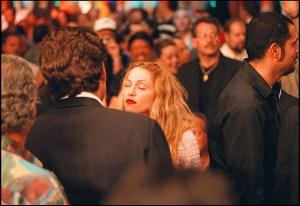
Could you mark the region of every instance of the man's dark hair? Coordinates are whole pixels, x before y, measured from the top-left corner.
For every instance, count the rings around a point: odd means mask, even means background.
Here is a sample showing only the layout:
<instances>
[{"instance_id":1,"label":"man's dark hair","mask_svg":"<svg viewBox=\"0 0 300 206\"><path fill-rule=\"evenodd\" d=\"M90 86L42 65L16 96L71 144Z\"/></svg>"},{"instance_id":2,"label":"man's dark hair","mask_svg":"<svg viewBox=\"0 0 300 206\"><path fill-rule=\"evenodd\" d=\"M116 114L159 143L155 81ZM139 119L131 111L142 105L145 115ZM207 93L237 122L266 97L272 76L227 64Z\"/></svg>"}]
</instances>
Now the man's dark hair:
<instances>
[{"instance_id":1,"label":"man's dark hair","mask_svg":"<svg viewBox=\"0 0 300 206\"><path fill-rule=\"evenodd\" d=\"M153 41L152 37L147 34L148 33L142 32L138 32L134 34L129 38L128 45L128 49L129 51L132 43L132 42L138 39L142 39L148 42L149 45L152 49L153 47Z\"/></svg>"},{"instance_id":2,"label":"man's dark hair","mask_svg":"<svg viewBox=\"0 0 300 206\"><path fill-rule=\"evenodd\" d=\"M6 30L2 32L1 37L1 46L5 44L8 37L11 36L18 36L19 38L20 34L18 33L19 32Z\"/></svg>"},{"instance_id":3,"label":"man's dark hair","mask_svg":"<svg viewBox=\"0 0 300 206\"><path fill-rule=\"evenodd\" d=\"M105 48L101 40L95 32L89 28L64 26L57 30L56 30L44 37L41 43L39 61L43 73L48 82L48 87L51 95L57 100L67 95L70 97L74 97L83 91L92 92L96 92L99 87L99 81L102 75L103 63L105 61L106 55Z\"/></svg>"},{"instance_id":4,"label":"man's dark hair","mask_svg":"<svg viewBox=\"0 0 300 206\"><path fill-rule=\"evenodd\" d=\"M265 12L257 14L253 17L248 26L246 34L245 47L249 57L249 61L256 59L261 59L264 55L269 46L274 43L278 44L282 50L282 54L281 59L285 56L284 46L287 40L291 37L289 31L288 24L294 24L291 20L285 16L277 12Z\"/></svg>"},{"instance_id":5,"label":"man's dark hair","mask_svg":"<svg viewBox=\"0 0 300 206\"><path fill-rule=\"evenodd\" d=\"M254 1L243 1L243 7L246 12L250 15L253 16L259 13L260 11L260 6L258 2Z\"/></svg>"},{"instance_id":6,"label":"man's dark hair","mask_svg":"<svg viewBox=\"0 0 300 206\"><path fill-rule=\"evenodd\" d=\"M156 43L155 41L154 47L154 51L155 55L157 58L161 56L162 49L168 46L173 46L177 47L176 46L175 42L171 39L167 38L168 39L159 39Z\"/></svg>"},{"instance_id":7,"label":"man's dark hair","mask_svg":"<svg viewBox=\"0 0 300 206\"><path fill-rule=\"evenodd\" d=\"M142 20L147 20L148 19L148 15L147 11L142 8L133 8L128 11L128 15L132 14L130 13L136 12L136 11L141 13L142 17Z\"/></svg>"},{"instance_id":8,"label":"man's dark hair","mask_svg":"<svg viewBox=\"0 0 300 206\"><path fill-rule=\"evenodd\" d=\"M199 19L194 23L192 31L193 33L193 37L196 37L196 30L197 26L201 23L214 24L216 26L218 34L219 32L220 26L220 22L214 17L208 16L210 17L204 17Z\"/></svg>"},{"instance_id":9,"label":"man's dark hair","mask_svg":"<svg viewBox=\"0 0 300 206\"><path fill-rule=\"evenodd\" d=\"M240 23L245 25L245 27L247 26L245 21L242 19L235 17L233 17L229 19L224 23L224 32L229 33L230 31L231 24L235 23L236 22L240 22Z\"/></svg>"}]
</instances>

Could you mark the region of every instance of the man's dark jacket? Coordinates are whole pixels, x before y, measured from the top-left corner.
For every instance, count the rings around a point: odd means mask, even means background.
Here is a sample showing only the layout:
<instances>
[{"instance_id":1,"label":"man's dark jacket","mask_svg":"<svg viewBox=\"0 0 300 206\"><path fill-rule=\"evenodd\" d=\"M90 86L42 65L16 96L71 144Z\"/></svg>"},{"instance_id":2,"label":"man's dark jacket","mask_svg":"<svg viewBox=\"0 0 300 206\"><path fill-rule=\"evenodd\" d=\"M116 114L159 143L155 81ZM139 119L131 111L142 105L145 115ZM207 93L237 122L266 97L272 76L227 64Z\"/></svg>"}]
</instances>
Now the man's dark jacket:
<instances>
[{"instance_id":1,"label":"man's dark jacket","mask_svg":"<svg viewBox=\"0 0 300 206\"><path fill-rule=\"evenodd\" d=\"M145 116L105 108L95 99L83 97L63 99L54 104L52 109L37 118L28 137L26 147L39 158L46 168L54 172L63 185L71 204L95 204L102 203L104 199L118 181L123 172L135 163L142 162L147 163L163 161L167 164L171 164L171 158L167 142L165 136L158 123Z\"/></svg>"}]
</instances>

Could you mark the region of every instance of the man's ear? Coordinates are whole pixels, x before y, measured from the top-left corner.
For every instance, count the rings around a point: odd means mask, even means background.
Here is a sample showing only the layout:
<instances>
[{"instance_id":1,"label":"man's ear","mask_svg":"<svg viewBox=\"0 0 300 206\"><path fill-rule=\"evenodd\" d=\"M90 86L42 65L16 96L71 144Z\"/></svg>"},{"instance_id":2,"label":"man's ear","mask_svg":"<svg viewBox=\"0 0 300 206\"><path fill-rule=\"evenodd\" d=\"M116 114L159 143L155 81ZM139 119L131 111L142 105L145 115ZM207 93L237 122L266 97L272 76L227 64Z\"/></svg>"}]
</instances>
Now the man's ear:
<instances>
[{"instance_id":1,"label":"man's ear","mask_svg":"<svg viewBox=\"0 0 300 206\"><path fill-rule=\"evenodd\" d=\"M107 77L106 70L104 62L102 64L102 75L100 79L102 81L106 82Z\"/></svg>"},{"instance_id":2,"label":"man's ear","mask_svg":"<svg viewBox=\"0 0 300 206\"><path fill-rule=\"evenodd\" d=\"M276 43L273 43L269 48L269 51L272 57L278 61L282 60L281 59L282 53L281 47Z\"/></svg>"}]
</instances>

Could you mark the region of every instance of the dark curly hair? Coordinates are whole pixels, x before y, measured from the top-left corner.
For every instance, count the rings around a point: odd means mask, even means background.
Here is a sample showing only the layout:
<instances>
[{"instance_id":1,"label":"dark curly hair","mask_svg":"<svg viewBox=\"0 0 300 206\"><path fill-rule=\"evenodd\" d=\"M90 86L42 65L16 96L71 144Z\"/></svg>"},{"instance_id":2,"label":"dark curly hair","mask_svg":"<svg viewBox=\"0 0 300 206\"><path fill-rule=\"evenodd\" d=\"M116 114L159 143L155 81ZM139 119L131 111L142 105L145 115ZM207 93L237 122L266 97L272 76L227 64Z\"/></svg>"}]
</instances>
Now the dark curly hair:
<instances>
[{"instance_id":1,"label":"dark curly hair","mask_svg":"<svg viewBox=\"0 0 300 206\"><path fill-rule=\"evenodd\" d=\"M48 83L48 87L51 95L57 100L67 95L70 97L74 97L83 91L92 92L96 92L99 87L99 81L102 75L103 64L106 59L106 54L104 45L96 33L89 28L64 26L57 30L55 30L44 38L41 43L39 60L42 72Z\"/></svg>"}]
</instances>

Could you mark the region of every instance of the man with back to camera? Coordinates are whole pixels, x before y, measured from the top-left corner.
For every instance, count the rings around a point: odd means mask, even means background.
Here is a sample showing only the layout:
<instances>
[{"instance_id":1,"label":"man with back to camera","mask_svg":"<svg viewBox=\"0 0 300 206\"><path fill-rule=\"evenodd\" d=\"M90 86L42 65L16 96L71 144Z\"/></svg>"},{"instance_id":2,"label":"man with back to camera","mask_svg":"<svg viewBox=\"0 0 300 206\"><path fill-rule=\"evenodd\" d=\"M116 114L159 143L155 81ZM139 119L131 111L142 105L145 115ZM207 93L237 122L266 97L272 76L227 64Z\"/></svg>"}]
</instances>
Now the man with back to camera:
<instances>
[{"instance_id":1,"label":"man with back to camera","mask_svg":"<svg viewBox=\"0 0 300 206\"><path fill-rule=\"evenodd\" d=\"M299 51L298 36L295 27L290 19L276 12L266 12L257 14L253 17L248 26L246 36L246 48L249 58L244 60L243 64L240 70L224 89L219 99L219 111L216 122L222 132L222 136L220 144L223 151L213 151L220 156L216 164L223 165L226 172L233 181L238 198L240 204L271 204L273 178L276 162L278 137L280 124L279 113L273 86L281 77L294 71L298 56Z\"/></svg>"},{"instance_id":2,"label":"man with back to camera","mask_svg":"<svg viewBox=\"0 0 300 206\"><path fill-rule=\"evenodd\" d=\"M28 136L27 147L41 159L45 167L55 172L63 185L71 204L100 204L118 180L121 174L130 166L138 162L150 163L163 161L167 164L171 164L171 158L165 136L157 122L143 116L104 108L102 101L106 92L106 76L104 64L106 54L102 42L95 32L88 28L62 27L61 29L53 32L45 37L41 43L40 64L44 75L47 80L50 93L54 96L56 101L51 110L39 116Z\"/></svg>"}]
</instances>

